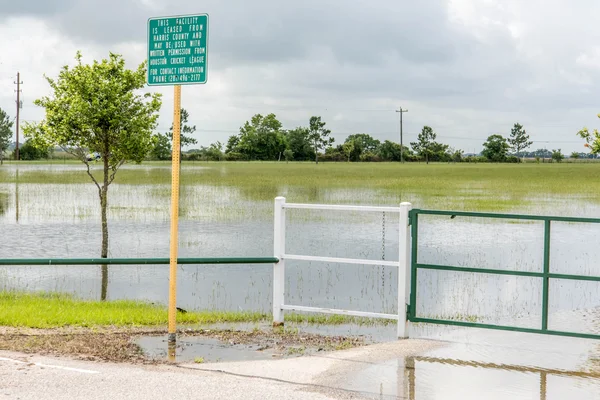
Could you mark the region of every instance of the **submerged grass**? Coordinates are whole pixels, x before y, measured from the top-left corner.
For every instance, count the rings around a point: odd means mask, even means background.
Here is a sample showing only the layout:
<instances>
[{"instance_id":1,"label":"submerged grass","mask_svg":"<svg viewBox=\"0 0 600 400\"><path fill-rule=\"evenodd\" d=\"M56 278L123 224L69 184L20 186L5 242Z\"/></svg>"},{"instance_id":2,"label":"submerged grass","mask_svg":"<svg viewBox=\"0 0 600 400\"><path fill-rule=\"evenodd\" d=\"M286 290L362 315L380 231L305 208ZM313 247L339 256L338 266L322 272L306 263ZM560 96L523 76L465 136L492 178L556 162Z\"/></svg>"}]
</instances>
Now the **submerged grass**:
<instances>
[{"instance_id":1,"label":"submerged grass","mask_svg":"<svg viewBox=\"0 0 600 400\"><path fill-rule=\"evenodd\" d=\"M204 185L234 187L247 199L271 201L275 196L290 193L299 201L320 201L328 189L353 189L381 191L391 196L396 201L411 201L416 204L441 205L467 204L472 210L504 210L509 208L529 205L530 199L551 196L574 196L583 200L600 202L600 180L596 179L600 168L600 164L432 164L366 163L324 163L317 165L309 163L243 162L235 163L183 163L181 173L182 186ZM170 163L153 162L137 166L128 166L119 171L115 183L131 185L170 185ZM47 169L22 167L19 173L19 183L52 184L92 183L83 168L53 169L50 165ZM16 182L16 176L12 170L0 168L0 184ZM100 174L100 166L94 166L95 173ZM378 202L376 194L370 203Z\"/></svg>"},{"instance_id":2,"label":"submerged grass","mask_svg":"<svg viewBox=\"0 0 600 400\"><path fill-rule=\"evenodd\" d=\"M82 300L68 294L50 293L0 292L0 326L39 328L56 328L68 326L83 327L100 327L104 326L121 327L161 326L167 324L168 316L166 307L145 302L124 300L110 301L98 301ZM179 324L251 323L268 322L272 316L258 312L197 311L179 312L177 318ZM384 324L392 321L374 320L341 316L311 315L290 314L286 316L286 322L328 325L353 324Z\"/></svg>"}]
</instances>

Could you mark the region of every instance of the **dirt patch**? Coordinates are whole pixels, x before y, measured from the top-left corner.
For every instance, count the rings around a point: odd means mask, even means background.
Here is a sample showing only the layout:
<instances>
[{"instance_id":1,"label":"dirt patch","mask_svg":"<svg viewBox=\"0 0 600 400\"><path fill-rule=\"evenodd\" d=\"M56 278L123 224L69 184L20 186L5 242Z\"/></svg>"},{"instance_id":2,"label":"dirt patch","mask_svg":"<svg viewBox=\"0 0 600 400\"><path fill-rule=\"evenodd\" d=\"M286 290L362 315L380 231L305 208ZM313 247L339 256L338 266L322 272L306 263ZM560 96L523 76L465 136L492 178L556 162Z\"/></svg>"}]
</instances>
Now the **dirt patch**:
<instances>
[{"instance_id":1,"label":"dirt patch","mask_svg":"<svg viewBox=\"0 0 600 400\"><path fill-rule=\"evenodd\" d=\"M131 341L131 333L114 333L110 334L98 333L59 334L48 332L44 334L31 335L21 334L5 334L0 337L0 350L8 350L29 353L76 356L81 359L95 361L132 362L143 362L145 359L140 348Z\"/></svg>"},{"instance_id":2,"label":"dirt patch","mask_svg":"<svg viewBox=\"0 0 600 400\"><path fill-rule=\"evenodd\" d=\"M166 331L146 328L127 328L123 329L113 328L91 329L79 328L75 329L60 328L58 329L41 329L22 331L14 329L4 329L0 331L0 350L16 351L28 353L64 355L86 360L99 361L139 363L160 363L168 361L153 359L145 356L140 346L135 343L140 336L165 335ZM339 350L365 345L363 338L336 336L324 336L277 328L275 329L245 331L229 329L183 329L178 332L179 337L202 337L216 339L227 345L250 345L257 351L272 349L283 356L298 356L317 352Z\"/></svg>"},{"instance_id":3,"label":"dirt patch","mask_svg":"<svg viewBox=\"0 0 600 400\"><path fill-rule=\"evenodd\" d=\"M271 349L275 349L285 354L305 354L311 352L341 350L361 346L365 344L364 339L359 337L329 336L325 336L300 332L296 330L286 330L282 328L276 328L272 330L258 330L248 331L226 330L202 330L187 332L183 331L182 336L200 336L214 338L231 345L244 344L258 345L259 350Z\"/></svg>"}]
</instances>

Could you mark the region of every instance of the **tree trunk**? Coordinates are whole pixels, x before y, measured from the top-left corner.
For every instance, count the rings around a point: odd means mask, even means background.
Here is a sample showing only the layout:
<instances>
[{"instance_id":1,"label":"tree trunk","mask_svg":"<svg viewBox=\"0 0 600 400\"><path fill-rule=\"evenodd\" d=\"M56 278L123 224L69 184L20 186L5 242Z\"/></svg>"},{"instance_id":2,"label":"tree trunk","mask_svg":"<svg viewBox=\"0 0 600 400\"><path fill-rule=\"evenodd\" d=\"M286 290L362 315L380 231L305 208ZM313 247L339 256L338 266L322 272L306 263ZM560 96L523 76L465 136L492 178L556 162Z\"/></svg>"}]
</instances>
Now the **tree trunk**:
<instances>
[{"instance_id":1,"label":"tree trunk","mask_svg":"<svg viewBox=\"0 0 600 400\"><path fill-rule=\"evenodd\" d=\"M315 156L316 164L318 164L318 152L316 147L315 149Z\"/></svg>"},{"instance_id":2,"label":"tree trunk","mask_svg":"<svg viewBox=\"0 0 600 400\"><path fill-rule=\"evenodd\" d=\"M101 254L101 258L107 258L108 254L108 233L107 210L107 198L109 181L109 167L107 154L105 154L103 158L104 166L104 174L103 185L100 192L101 212L102 239ZM106 300L108 283L108 265L102 265L102 278L101 299L102 301Z\"/></svg>"},{"instance_id":3,"label":"tree trunk","mask_svg":"<svg viewBox=\"0 0 600 400\"><path fill-rule=\"evenodd\" d=\"M101 287L101 301L105 301L107 297L108 281L108 265L104 264L106 265L101 265L102 276Z\"/></svg>"}]
</instances>

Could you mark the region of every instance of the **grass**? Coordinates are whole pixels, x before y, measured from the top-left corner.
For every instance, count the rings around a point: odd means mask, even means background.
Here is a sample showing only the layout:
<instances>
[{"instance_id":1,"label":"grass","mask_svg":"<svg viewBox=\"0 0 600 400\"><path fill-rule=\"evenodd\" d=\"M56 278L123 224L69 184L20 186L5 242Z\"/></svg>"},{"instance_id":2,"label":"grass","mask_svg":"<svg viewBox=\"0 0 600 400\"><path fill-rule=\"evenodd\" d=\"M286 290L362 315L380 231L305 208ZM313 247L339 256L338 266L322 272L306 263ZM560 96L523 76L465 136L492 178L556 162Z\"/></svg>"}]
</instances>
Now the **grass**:
<instances>
[{"instance_id":1,"label":"grass","mask_svg":"<svg viewBox=\"0 0 600 400\"><path fill-rule=\"evenodd\" d=\"M51 328L69 326L87 327L106 326L122 327L131 326L155 326L167 324L168 316L166 307L138 301L87 301L78 299L66 294L41 293L2 292L0 296L0 326L40 328ZM183 324L208 324L224 322L256 322L265 320L266 315L262 313L248 312L200 311L196 312L178 313L178 323Z\"/></svg>"},{"instance_id":2,"label":"grass","mask_svg":"<svg viewBox=\"0 0 600 400\"><path fill-rule=\"evenodd\" d=\"M39 328L56 328L69 326L90 328L107 326L116 327L138 327L167 325L168 316L166 307L145 302L120 300L103 302L78 299L68 294L50 293L0 292L0 326ZM177 319L179 324L254 323L271 321L271 316L260 312L191 311L184 313L178 313ZM287 314L286 322L327 325L352 324L368 324L390 323L394 321L376 320L339 316Z\"/></svg>"},{"instance_id":3,"label":"grass","mask_svg":"<svg viewBox=\"0 0 600 400\"><path fill-rule=\"evenodd\" d=\"M562 196L574 196L586 200L600 202L600 182L597 178L600 165L595 163L543 164L430 164L368 163L328 163L316 165L311 163L242 162L238 163L184 163L182 167L182 186L206 185L218 187L235 187L246 198L252 200L271 200L278 195L287 193L299 201L319 201L327 189L355 189L375 191L370 202L377 202L377 192L385 193L388 201L410 201L427 205L446 204L451 197L456 205L467 204L470 210L500 211L514 207L530 205L532 197ZM132 185L170 185L170 163L154 162L120 170L114 183ZM82 167L70 170L34 169L21 168L19 175L19 183L46 184L92 183ZM0 183L15 183L16 177L11 170L0 168ZM96 173L100 173L100 166L94 166Z\"/></svg>"}]
</instances>

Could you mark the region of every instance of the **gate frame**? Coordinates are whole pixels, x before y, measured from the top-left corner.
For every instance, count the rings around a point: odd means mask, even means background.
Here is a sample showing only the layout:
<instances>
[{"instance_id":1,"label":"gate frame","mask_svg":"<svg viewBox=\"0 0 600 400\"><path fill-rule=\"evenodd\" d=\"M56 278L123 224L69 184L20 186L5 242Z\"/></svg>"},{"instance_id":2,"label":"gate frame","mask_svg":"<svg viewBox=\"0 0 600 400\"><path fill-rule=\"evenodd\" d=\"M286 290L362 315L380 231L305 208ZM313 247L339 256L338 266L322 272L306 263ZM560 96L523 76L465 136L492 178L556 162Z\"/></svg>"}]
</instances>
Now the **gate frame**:
<instances>
[{"instance_id":1,"label":"gate frame","mask_svg":"<svg viewBox=\"0 0 600 400\"><path fill-rule=\"evenodd\" d=\"M552 273L550 269L550 254L551 222L589 223L600 224L600 218L587 218L529 215L509 214L474 212L459 212L434 210L412 209L409 218L411 226L412 243L411 250L411 282L408 318L412 323L423 323L511 331L590 339L600 339L600 334L593 334L552 330L548 329L549 287L550 279L600 282L600 276L564 274ZM419 215L431 215L457 217L470 217L515 220L544 221L544 239L542 272L535 272L481 268L461 267L442 265L422 264L418 263L418 235ZM416 313L417 297L417 278L419 269L474 273L483 274L533 277L543 279L542 290L542 304L541 329L501 325L418 317Z\"/></svg>"},{"instance_id":2,"label":"gate frame","mask_svg":"<svg viewBox=\"0 0 600 400\"><path fill-rule=\"evenodd\" d=\"M407 316L409 305L411 281L411 264L410 260L411 248L410 212L412 208L411 203L404 202L398 207L334 205L286 203L286 197L276 197L275 201L274 224L274 257L280 261L273 264L273 326L280 326L284 324L284 311L291 311L329 314L397 320L397 337L403 339L409 336L410 321ZM314 256L287 254L285 249L286 237L286 209L303 209L349 211L380 212L399 213L399 261L392 261ZM325 262L360 265L387 266L398 267L398 314L390 314L293 305L285 304L285 260Z\"/></svg>"}]
</instances>

